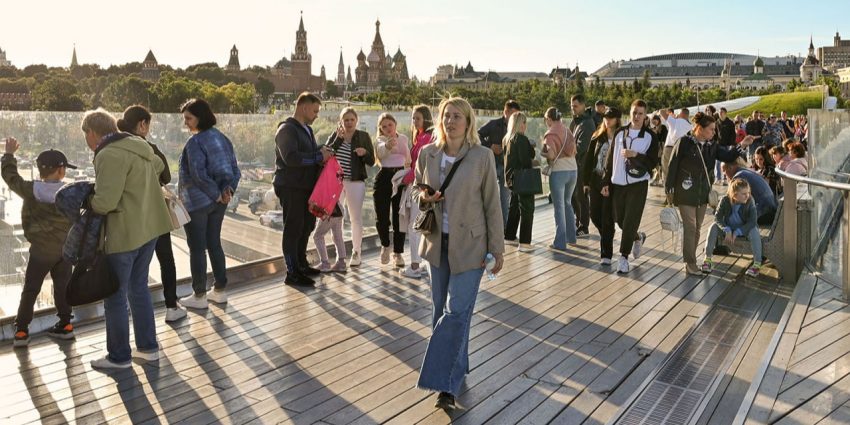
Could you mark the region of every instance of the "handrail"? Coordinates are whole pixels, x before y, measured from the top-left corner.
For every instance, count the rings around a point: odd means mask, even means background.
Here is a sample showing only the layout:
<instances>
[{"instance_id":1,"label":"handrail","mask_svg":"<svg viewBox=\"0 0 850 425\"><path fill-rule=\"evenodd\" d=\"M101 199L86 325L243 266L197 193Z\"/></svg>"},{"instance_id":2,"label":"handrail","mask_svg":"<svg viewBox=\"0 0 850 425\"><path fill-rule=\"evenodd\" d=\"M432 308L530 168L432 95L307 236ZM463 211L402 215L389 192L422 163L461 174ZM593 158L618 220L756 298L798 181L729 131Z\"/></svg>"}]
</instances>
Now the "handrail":
<instances>
[{"instance_id":1,"label":"handrail","mask_svg":"<svg viewBox=\"0 0 850 425\"><path fill-rule=\"evenodd\" d=\"M819 186L827 188L850 192L850 184L833 182L824 180L816 179L809 177L790 174L777 168L774 171L781 177L790 179L802 183Z\"/></svg>"},{"instance_id":2,"label":"handrail","mask_svg":"<svg viewBox=\"0 0 850 425\"><path fill-rule=\"evenodd\" d=\"M842 289L844 301L850 303L850 184L831 182L809 177L793 175L776 168L777 174L783 179L784 199L783 205L784 211L785 228L783 246L785 258L784 264L780 266L785 271L796 273L796 268L787 263L796 264L797 238L796 183L803 183L842 191L843 206L841 228L843 242L841 247L842 273ZM795 184L786 184L793 181Z\"/></svg>"}]
</instances>

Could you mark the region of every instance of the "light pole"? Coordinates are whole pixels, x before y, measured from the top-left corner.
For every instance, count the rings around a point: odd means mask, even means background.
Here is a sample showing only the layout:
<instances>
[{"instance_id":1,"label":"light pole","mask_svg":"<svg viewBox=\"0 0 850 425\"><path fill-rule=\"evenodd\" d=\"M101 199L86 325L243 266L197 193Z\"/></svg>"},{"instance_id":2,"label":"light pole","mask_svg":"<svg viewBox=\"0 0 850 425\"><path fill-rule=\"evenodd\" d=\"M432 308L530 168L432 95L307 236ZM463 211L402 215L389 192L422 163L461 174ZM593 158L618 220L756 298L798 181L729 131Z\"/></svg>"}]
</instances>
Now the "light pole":
<instances>
[{"instance_id":1,"label":"light pole","mask_svg":"<svg viewBox=\"0 0 850 425\"><path fill-rule=\"evenodd\" d=\"M700 101L699 96L701 88L697 85L696 85L692 87L694 88L692 89L696 91L697 103L697 112L701 111L700 110Z\"/></svg>"}]
</instances>

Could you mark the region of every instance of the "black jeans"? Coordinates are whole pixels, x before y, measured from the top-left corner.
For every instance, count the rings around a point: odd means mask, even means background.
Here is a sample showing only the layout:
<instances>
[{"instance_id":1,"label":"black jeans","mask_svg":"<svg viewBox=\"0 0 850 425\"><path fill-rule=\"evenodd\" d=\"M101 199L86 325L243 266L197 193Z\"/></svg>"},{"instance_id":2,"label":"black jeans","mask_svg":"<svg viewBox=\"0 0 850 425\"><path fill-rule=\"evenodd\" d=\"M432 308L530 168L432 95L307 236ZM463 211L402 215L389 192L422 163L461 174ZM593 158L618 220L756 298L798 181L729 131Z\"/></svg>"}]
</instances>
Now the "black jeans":
<instances>
[{"instance_id":1,"label":"black jeans","mask_svg":"<svg viewBox=\"0 0 850 425\"><path fill-rule=\"evenodd\" d=\"M190 252L190 266L192 277L192 285L195 295L201 295L206 293L207 262L206 257L208 251L215 281L215 288L224 289L227 283L225 257L220 238L222 223L225 215L226 205L216 202L208 206L189 213L191 220L184 227Z\"/></svg>"},{"instance_id":2,"label":"black jeans","mask_svg":"<svg viewBox=\"0 0 850 425\"><path fill-rule=\"evenodd\" d=\"M29 259L25 275L24 285L15 322L17 329L27 329L32 320L34 305L47 274L50 273L53 282L54 292L54 303L57 309L57 315L62 323L69 323L72 317L72 310L66 299L67 286L71 276L72 270L71 264L62 257L61 249L48 251L31 245L29 252Z\"/></svg>"},{"instance_id":3,"label":"black jeans","mask_svg":"<svg viewBox=\"0 0 850 425\"><path fill-rule=\"evenodd\" d=\"M531 243L534 209L534 195L521 195L512 191L510 201L507 224L505 228L505 240L516 240L517 227L519 229L519 242L523 244L527 244Z\"/></svg>"},{"instance_id":4,"label":"black jeans","mask_svg":"<svg viewBox=\"0 0 850 425\"><path fill-rule=\"evenodd\" d=\"M572 199L572 205L574 210L577 230L583 230L587 232L589 228L590 218L589 196L583 190L585 183L582 176L581 161L577 157L578 168L576 188L573 192Z\"/></svg>"},{"instance_id":5,"label":"black jeans","mask_svg":"<svg viewBox=\"0 0 850 425\"><path fill-rule=\"evenodd\" d=\"M621 255L627 257L631 254L634 241L639 238L638 232L647 196L648 188L648 181L644 181L636 183L622 186L611 184L609 188L614 215L614 219L622 231L620 250Z\"/></svg>"},{"instance_id":6,"label":"black jeans","mask_svg":"<svg viewBox=\"0 0 850 425\"><path fill-rule=\"evenodd\" d=\"M392 195L392 178L395 173L403 168L381 168L376 177L375 182L373 196L376 215L376 226L382 247L390 247L390 236L389 234L390 224L392 224L393 236L392 240L393 252L400 254L404 252L404 246L406 234L402 230L399 225L399 214L401 195L404 187L400 187L396 195Z\"/></svg>"},{"instance_id":7,"label":"black jeans","mask_svg":"<svg viewBox=\"0 0 850 425\"><path fill-rule=\"evenodd\" d=\"M589 184L590 189L589 196L590 217L594 225L598 230L600 234L600 257L611 259L613 255L613 240L615 232L611 197L606 197L601 194L602 182L602 177L594 172L591 177Z\"/></svg>"},{"instance_id":8,"label":"black jeans","mask_svg":"<svg viewBox=\"0 0 850 425\"><path fill-rule=\"evenodd\" d=\"M161 278L166 307L171 308L177 307L176 282L176 268L173 253L171 239L171 232L162 235L158 238L155 247L155 253L160 266Z\"/></svg>"},{"instance_id":9,"label":"black jeans","mask_svg":"<svg viewBox=\"0 0 850 425\"><path fill-rule=\"evenodd\" d=\"M285 188L275 185L275 191L281 202L284 224L282 242L282 249L287 268L290 271L309 266L306 256L306 251L309 238L316 225L316 218L308 211L308 200L312 191Z\"/></svg>"}]
</instances>

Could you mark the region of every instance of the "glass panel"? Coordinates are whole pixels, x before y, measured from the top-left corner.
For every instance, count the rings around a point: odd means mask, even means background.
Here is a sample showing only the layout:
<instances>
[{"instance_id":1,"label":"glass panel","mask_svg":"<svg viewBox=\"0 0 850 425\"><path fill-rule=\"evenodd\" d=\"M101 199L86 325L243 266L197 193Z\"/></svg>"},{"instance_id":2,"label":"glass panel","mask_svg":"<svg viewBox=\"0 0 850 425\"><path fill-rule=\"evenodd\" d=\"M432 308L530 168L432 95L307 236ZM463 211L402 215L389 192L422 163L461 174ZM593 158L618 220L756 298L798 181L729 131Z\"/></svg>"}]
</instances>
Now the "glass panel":
<instances>
[{"instance_id":1,"label":"glass panel","mask_svg":"<svg viewBox=\"0 0 850 425\"><path fill-rule=\"evenodd\" d=\"M274 136L277 125L289 114L281 112L275 115L243 115L219 114L217 127L233 141L243 176L235 198L239 200L229 208L222 230L222 239L229 267L253 261L281 255L281 238L279 204L271 185L274 169ZM20 173L26 180L33 178L35 157L40 151L51 148L62 150L79 170L69 170L67 181L93 179L92 153L86 145L80 127L82 112L22 112L0 111L0 138L14 135L23 145L17 155ZM28 255L28 244L23 235L20 220L21 198L9 191L4 182L0 181L0 316L14 315L17 309ZM167 157L172 171L172 188L177 182L178 157L189 134L183 125L182 114L158 114L154 115L149 140L157 144ZM174 231L173 243L178 279L190 276L188 250L184 232ZM376 168L369 170L363 216L365 236L375 234L375 216L371 194ZM339 110L323 110L320 117L313 126L320 144L336 129ZM378 117L382 111L361 111L359 127L374 137ZM546 129L542 118L529 119L527 136L537 145L539 154L540 141ZM36 308L52 305L52 286L48 276L38 299ZM393 111L402 132L409 133L410 111ZM159 266L155 256L150 269L151 281L160 281ZM479 116L477 125L481 126L494 116ZM345 236L350 239L350 227L346 217ZM544 191L548 194L548 184L544 181Z\"/></svg>"}]
</instances>

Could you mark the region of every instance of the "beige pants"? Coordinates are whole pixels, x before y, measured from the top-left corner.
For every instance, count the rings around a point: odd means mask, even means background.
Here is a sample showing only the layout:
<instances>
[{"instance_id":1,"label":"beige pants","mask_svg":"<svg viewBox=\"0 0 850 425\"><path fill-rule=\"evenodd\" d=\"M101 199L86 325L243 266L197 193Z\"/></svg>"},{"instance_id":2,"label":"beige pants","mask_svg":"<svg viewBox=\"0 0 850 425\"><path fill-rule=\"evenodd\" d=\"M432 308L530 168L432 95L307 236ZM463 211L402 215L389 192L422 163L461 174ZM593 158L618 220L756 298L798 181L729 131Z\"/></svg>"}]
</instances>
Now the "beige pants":
<instances>
[{"instance_id":1,"label":"beige pants","mask_svg":"<svg viewBox=\"0 0 850 425\"><path fill-rule=\"evenodd\" d=\"M708 206L704 205L698 207L692 206L678 205L683 224L683 258L685 263L689 264L696 265L696 253L697 247L700 237L700 232L704 217Z\"/></svg>"},{"instance_id":2,"label":"beige pants","mask_svg":"<svg viewBox=\"0 0 850 425\"><path fill-rule=\"evenodd\" d=\"M668 171L670 160L672 155L673 147L664 146L661 161L662 174L661 181L662 186L664 184L666 179L668 175Z\"/></svg>"}]
</instances>

